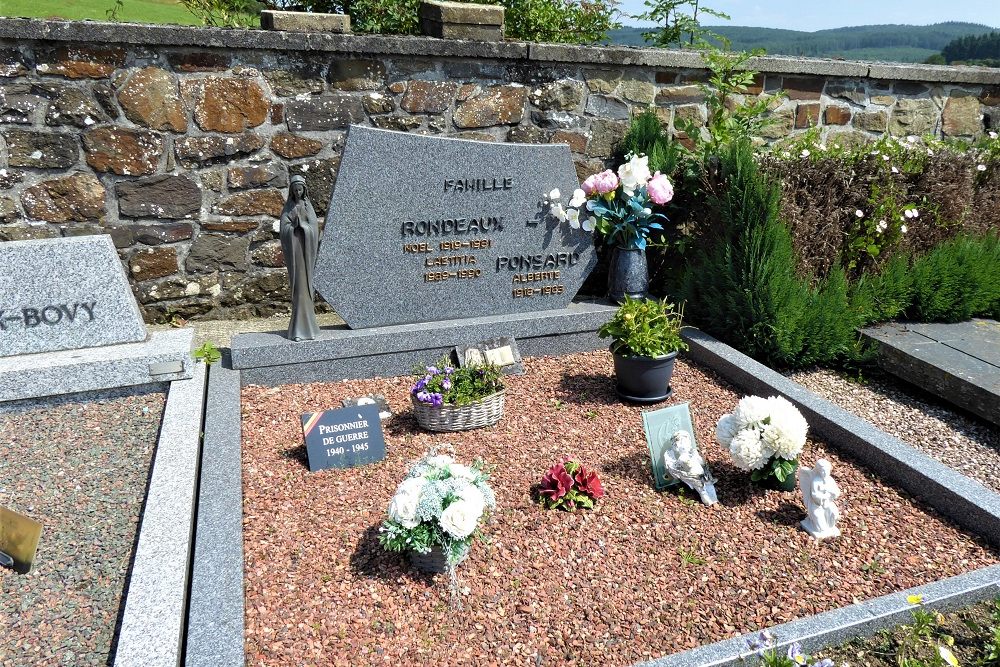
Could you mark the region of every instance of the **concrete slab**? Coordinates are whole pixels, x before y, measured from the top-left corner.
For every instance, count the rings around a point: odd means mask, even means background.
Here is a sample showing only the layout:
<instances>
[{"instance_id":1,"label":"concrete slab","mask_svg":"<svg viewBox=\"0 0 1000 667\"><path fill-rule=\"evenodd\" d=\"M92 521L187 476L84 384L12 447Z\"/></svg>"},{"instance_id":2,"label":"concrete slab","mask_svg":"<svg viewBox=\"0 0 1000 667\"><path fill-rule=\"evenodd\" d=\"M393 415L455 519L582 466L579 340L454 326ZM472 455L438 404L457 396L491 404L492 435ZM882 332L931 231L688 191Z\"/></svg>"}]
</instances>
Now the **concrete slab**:
<instances>
[{"instance_id":1,"label":"concrete slab","mask_svg":"<svg viewBox=\"0 0 1000 667\"><path fill-rule=\"evenodd\" d=\"M191 379L172 382L167 399L132 566L114 663L115 667L176 667L180 664L188 590L189 563L195 514L195 496L205 391L206 366L197 363Z\"/></svg>"},{"instance_id":2,"label":"concrete slab","mask_svg":"<svg viewBox=\"0 0 1000 667\"><path fill-rule=\"evenodd\" d=\"M865 337L879 344L879 364L887 371L995 424L1000 425L1000 323L991 320L978 319L967 322L950 324L890 323L861 330Z\"/></svg>"}]
</instances>

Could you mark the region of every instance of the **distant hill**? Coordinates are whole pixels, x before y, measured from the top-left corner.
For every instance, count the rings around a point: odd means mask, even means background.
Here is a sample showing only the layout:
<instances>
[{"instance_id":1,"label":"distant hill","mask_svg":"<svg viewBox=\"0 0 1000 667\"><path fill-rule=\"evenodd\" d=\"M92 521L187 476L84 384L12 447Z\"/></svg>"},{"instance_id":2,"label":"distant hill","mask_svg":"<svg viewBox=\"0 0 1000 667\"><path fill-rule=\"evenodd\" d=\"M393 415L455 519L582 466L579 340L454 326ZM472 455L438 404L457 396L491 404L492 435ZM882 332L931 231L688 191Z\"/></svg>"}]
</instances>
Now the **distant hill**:
<instances>
[{"instance_id":1,"label":"distant hill","mask_svg":"<svg viewBox=\"0 0 1000 667\"><path fill-rule=\"evenodd\" d=\"M954 39L969 35L979 35L991 32L995 29L987 25L957 22L946 22L924 26L900 25L874 25L839 28L812 32L766 28L722 25L708 27L713 31L728 38L735 50L765 49L769 55L782 55L904 62L921 62L929 56L939 52ZM651 28L628 27L609 32L609 43L638 46L644 45L642 34Z\"/></svg>"}]
</instances>

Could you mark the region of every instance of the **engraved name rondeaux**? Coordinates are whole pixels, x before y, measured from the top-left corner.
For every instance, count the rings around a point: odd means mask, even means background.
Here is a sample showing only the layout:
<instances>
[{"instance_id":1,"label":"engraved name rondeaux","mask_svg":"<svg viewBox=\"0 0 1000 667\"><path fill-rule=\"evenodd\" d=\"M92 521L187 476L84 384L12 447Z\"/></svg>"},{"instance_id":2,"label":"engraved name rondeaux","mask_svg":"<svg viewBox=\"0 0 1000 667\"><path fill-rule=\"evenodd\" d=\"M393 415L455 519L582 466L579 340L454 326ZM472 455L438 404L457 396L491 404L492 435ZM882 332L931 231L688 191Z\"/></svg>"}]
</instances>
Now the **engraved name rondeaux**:
<instances>
[{"instance_id":1,"label":"engraved name rondeaux","mask_svg":"<svg viewBox=\"0 0 1000 667\"><path fill-rule=\"evenodd\" d=\"M504 217L462 217L421 220L404 220L401 225L402 249L403 254L416 254L453 253L425 257L422 267L424 283L441 283L451 280L464 280L481 278L483 274L478 257L472 251L493 248L493 240L489 238L414 241L419 238L433 238L470 235L485 236L502 232L504 228ZM504 255L496 257L493 269L496 273L511 272L512 298L559 295L565 293L565 286L560 283L560 268L573 266L581 260L578 252L561 252L518 255ZM514 177L497 178L443 179L443 191L448 194L481 193L514 189ZM530 283L547 283L535 286Z\"/></svg>"}]
</instances>

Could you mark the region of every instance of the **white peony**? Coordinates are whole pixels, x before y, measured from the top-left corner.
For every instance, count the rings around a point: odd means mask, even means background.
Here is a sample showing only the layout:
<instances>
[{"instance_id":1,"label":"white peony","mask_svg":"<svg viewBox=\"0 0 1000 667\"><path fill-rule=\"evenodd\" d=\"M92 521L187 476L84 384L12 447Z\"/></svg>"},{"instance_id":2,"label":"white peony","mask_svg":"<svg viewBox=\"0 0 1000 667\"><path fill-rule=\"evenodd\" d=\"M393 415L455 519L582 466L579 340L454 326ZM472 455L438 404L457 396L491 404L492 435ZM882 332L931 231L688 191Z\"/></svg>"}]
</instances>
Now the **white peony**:
<instances>
[{"instance_id":1,"label":"white peony","mask_svg":"<svg viewBox=\"0 0 1000 667\"><path fill-rule=\"evenodd\" d=\"M477 475L476 471L466 465L462 464L453 463L448 466L450 475L455 478L467 480L471 482L476 479Z\"/></svg>"},{"instance_id":2,"label":"white peony","mask_svg":"<svg viewBox=\"0 0 1000 667\"><path fill-rule=\"evenodd\" d=\"M767 399L770 413L770 423L765 429L763 437L766 446L773 450L777 455L789 460L797 458L801 452L806 440L808 425L805 419L794 405L782 397L775 396Z\"/></svg>"},{"instance_id":3,"label":"white peony","mask_svg":"<svg viewBox=\"0 0 1000 667\"><path fill-rule=\"evenodd\" d=\"M755 429L745 429L737 433L730 445L730 453L735 465L742 470L747 471L762 469L773 455L772 451L764 446L761 440L759 431Z\"/></svg>"},{"instance_id":4,"label":"white peony","mask_svg":"<svg viewBox=\"0 0 1000 667\"><path fill-rule=\"evenodd\" d=\"M439 522L442 529L456 539L464 539L470 536L474 531L482 514L482 509L471 502L459 500L450 504L442 513Z\"/></svg>"},{"instance_id":5,"label":"white peony","mask_svg":"<svg viewBox=\"0 0 1000 667\"><path fill-rule=\"evenodd\" d=\"M566 215L566 220L571 228L577 229L580 228L579 211L580 210L572 208L567 210Z\"/></svg>"},{"instance_id":6,"label":"white peony","mask_svg":"<svg viewBox=\"0 0 1000 667\"><path fill-rule=\"evenodd\" d=\"M618 168L618 175L623 189L626 193L631 194L638 188L646 185L651 177L651 173L648 166L648 157L635 155L629 161Z\"/></svg>"},{"instance_id":7,"label":"white peony","mask_svg":"<svg viewBox=\"0 0 1000 667\"><path fill-rule=\"evenodd\" d=\"M453 463L454 459L448 455L443 454L430 457L426 460L426 464L433 467L446 467Z\"/></svg>"},{"instance_id":8,"label":"white peony","mask_svg":"<svg viewBox=\"0 0 1000 667\"><path fill-rule=\"evenodd\" d=\"M463 481L456 486L456 493L461 500L468 503L473 506L478 508L480 516L485 509L486 503L484 495L476 486L469 482Z\"/></svg>"},{"instance_id":9,"label":"white peony","mask_svg":"<svg viewBox=\"0 0 1000 667\"><path fill-rule=\"evenodd\" d=\"M759 427L763 421L769 414L769 406L765 398L757 396L748 396L741 399L732 413L737 422L739 430L750 427Z\"/></svg>"},{"instance_id":10,"label":"white peony","mask_svg":"<svg viewBox=\"0 0 1000 667\"><path fill-rule=\"evenodd\" d=\"M582 206L587 200L586 193L580 188L575 189L572 197L569 203L570 207L578 208Z\"/></svg>"},{"instance_id":11,"label":"white peony","mask_svg":"<svg viewBox=\"0 0 1000 667\"><path fill-rule=\"evenodd\" d=\"M725 447L729 447L733 439L739 430L739 425L733 414L726 414L720 418L716 426L716 438L719 443Z\"/></svg>"},{"instance_id":12,"label":"white peony","mask_svg":"<svg viewBox=\"0 0 1000 667\"><path fill-rule=\"evenodd\" d=\"M390 519L409 529L417 526L420 522L416 515L421 491L427 482L422 476L404 480L397 489L389 505L388 512Z\"/></svg>"},{"instance_id":13,"label":"white peony","mask_svg":"<svg viewBox=\"0 0 1000 667\"><path fill-rule=\"evenodd\" d=\"M550 200L556 200L560 199L561 195L560 191L558 188L551 190L548 196Z\"/></svg>"}]
</instances>

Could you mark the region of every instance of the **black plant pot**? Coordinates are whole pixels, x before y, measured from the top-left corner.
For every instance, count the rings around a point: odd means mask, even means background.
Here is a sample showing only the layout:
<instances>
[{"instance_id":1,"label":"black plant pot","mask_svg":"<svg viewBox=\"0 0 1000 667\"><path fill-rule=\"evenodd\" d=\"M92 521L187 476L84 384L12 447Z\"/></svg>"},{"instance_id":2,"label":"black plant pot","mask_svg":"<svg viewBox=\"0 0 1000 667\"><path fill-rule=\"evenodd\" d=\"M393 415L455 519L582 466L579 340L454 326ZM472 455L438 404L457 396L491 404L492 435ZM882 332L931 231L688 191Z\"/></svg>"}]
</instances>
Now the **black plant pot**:
<instances>
[{"instance_id":1,"label":"black plant pot","mask_svg":"<svg viewBox=\"0 0 1000 667\"><path fill-rule=\"evenodd\" d=\"M620 398L631 402L644 403L657 403L666 400L672 393L670 383L677 351L661 357L627 356L617 353L613 353L616 378L616 392Z\"/></svg>"},{"instance_id":2,"label":"black plant pot","mask_svg":"<svg viewBox=\"0 0 1000 667\"><path fill-rule=\"evenodd\" d=\"M615 247L612 252L608 276L608 297L619 304L624 303L626 296L635 299L641 299L647 296L649 287L648 268L645 249L627 249L619 247Z\"/></svg>"}]
</instances>

